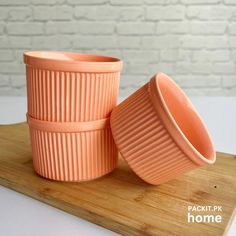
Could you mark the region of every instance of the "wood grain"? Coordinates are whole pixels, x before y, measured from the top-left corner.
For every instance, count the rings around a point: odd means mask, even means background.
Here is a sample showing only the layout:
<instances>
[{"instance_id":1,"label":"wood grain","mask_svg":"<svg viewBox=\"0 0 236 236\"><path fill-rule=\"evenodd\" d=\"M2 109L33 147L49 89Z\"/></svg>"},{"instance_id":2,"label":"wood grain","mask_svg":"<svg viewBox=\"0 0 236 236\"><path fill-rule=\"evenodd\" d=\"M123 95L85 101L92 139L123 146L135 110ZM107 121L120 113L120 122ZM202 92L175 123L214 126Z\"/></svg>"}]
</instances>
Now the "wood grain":
<instances>
[{"instance_id":1,"label":"wood grain","mask_svg":"<svg viewBox=\"0 0 236 236\"><path fill-rule=\"evenodd\" d=\"M26 124L15 124L17 125L0 126L0 184L27 195L89 221L125 235L221 235L225 234L233 217L236 204L236 157L231 155L220 153L217 154L217 161L215 165L203 168L193 171L167 183L159 186L152 186L144 182L135 175L129 168L124 161L120 158L118 167L114 172L96 180L90 182L72 183L66 183L47 180L38 176L32 169L32 158L28 132L28 128ZM223 219L222 223L187 223L187 207L193 205L221 205L223 208L221 215Z\"/></svg>"}]
</instances>

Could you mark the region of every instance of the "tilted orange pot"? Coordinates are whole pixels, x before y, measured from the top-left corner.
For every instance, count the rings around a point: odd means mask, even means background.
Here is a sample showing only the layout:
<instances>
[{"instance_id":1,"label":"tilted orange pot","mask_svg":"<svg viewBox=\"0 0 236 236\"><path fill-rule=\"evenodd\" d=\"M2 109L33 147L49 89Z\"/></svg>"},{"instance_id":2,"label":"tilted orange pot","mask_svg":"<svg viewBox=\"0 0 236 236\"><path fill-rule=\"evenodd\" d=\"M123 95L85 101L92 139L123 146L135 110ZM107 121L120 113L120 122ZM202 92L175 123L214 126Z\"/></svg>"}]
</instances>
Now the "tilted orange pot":
<instances>
[{"instance_id":1,"label":"tilted orange pot","mask_svg":"<svg viewBox=\"0 0 236 236\"><path fill-rule=\"evenodd\" d=\"M190 101L178 85L165 74L160 73L156 75L146 84L113 109L111 116L111 127L113 136L116 144L122 155L134 172L146 182L156 185L163 183L195 168L214 163L216 158L215 152L212 141L205 125Z\"/></svg>"}]
</instances>

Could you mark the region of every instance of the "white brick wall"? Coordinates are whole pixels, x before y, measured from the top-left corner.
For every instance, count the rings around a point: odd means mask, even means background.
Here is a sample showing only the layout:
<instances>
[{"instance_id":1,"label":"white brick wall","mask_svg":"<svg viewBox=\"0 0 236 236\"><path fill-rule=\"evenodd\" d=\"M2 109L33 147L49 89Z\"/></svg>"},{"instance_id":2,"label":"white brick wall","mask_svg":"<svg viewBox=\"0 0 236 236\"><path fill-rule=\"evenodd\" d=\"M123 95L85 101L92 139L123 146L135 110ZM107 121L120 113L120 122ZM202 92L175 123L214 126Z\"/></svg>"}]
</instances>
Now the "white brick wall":
<instances>
[{"instance_id":1,"label":"white brick wall","mask_svg":"<svg viewBox=\"0 0 236 236\"><path fill-rule=\"evenodd\" d=\"M25 87L24 66L22 62L22 52L29 50L68 50L117 56L124 60L124 68L121 79L121 96L126 96L143 84L155 73L159 71L165 72L172 76L188 93L196 95L236 95L236 0L106 0L0 0L0 95L25 95Z\"/></svg>"}]
</instances>

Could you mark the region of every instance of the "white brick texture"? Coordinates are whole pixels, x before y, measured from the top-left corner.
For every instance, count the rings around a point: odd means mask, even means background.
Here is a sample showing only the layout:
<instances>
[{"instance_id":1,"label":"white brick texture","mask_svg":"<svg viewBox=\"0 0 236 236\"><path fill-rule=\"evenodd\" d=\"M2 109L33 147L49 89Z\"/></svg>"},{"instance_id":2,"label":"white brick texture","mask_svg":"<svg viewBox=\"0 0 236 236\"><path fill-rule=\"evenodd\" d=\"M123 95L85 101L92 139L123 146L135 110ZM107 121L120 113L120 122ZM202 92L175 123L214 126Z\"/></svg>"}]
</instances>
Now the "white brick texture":
<instances>
[{"instance_id":1,"label":"white brick texture","mask_svg":"<svg viewBox=\"0 0 236 236\"><path fill-rule=\"evenodd\" d=\"M199 95L236 95L236 0L129 0L123 1L115 0L0 0L0 95L25 95L25 70L22 58L23 51L36 50L63 50L83 52L115 56L124 59L124 68L121 76L120 95L125 97L149 80L153 74L161 71L168 74L179 83L188 94Z\"/></svg>"}]
</instances>

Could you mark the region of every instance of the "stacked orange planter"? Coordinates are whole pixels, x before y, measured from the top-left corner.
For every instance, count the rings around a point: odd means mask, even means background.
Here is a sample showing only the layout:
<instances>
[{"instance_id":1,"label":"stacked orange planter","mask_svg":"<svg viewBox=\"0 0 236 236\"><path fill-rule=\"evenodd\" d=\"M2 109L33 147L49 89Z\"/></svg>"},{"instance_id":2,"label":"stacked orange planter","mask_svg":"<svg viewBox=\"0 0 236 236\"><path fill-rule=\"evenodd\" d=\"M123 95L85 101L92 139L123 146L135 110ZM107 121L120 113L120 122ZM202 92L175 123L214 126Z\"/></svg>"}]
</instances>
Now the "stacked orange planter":
<instances>
[{"instance_id":1,"label":"stacked orange planter","mask_svg":"<svg viewBox=\"0 0 236 236\"><path fill-rule=\"evenodd\" d=\"M65 52L28 52L24 54L24 61L26 65L28 108L27 118L30 129L30 134L32 146L34 170L41 176L51 179L65 181L82 181L97 178L110 172L116 167L117 159L117 149L114 143L110 128L109 120L111 112L116 104L118 93L120 72L122 67L122 62L116 58Z\"/></svg>"}]
</instances>

